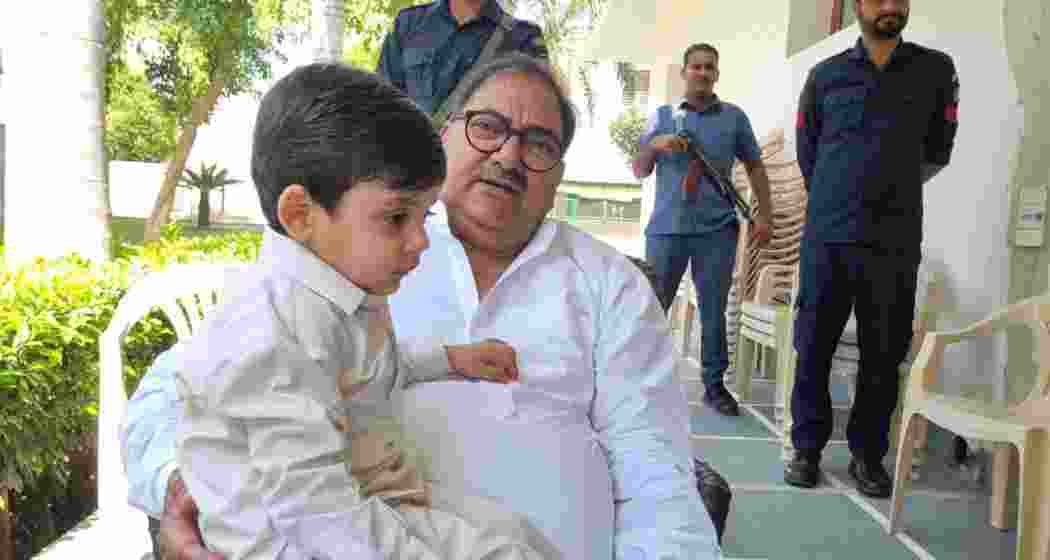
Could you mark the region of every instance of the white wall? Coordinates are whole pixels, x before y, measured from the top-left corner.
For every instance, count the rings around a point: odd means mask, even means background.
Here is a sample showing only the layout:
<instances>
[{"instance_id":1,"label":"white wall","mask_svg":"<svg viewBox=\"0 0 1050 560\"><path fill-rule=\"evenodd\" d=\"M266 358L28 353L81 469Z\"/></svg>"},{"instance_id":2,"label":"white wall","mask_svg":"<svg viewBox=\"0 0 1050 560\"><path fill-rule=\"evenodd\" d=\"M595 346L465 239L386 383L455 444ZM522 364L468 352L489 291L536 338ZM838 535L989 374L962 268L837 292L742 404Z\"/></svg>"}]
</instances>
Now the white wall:
<instances>
[{"instance_id":1,"label":"white wall","mask_svg":"<svg viewBox=\"0 0 1050 560\"><path fill-rule=\"evenodd\" d=\"M905 39L948 52L955 61L961 84L960 124L951 165L924 187L924 250L931 265L946 273L951 314L946 321L951 325L976 320L1006 302L1009 279L1009 253L1006 241L1009 210L1009 192L1023 131L1024 113L1006 55L1002 19L1003 1L972 3L962 10L954 0L926 0L914 3ZM1003 372L1007 358L1003 340L989 340L953 348L947 357L945 371L951 371L953 380L945 387L958 389L972 380L990 381L990 372ZM797 99L809 69L820 60L851 46L858 36L855 25L794 56L790 61L791 87L782 115L790 151L794 149L794 120ZM1002 394L1002 376L994 376L997 396Z\"/></svg>"},{"instance_id":2,"label":"white wall","mask_svg":"<svg viewBox=\"0 0 1050 560\"><path fill-rule=\"evenodd\" d=\"M152 210L164 176L166 167L166 163L154 163L119 161L110 161L109 166L109 183L112 214L119 217L129 217L146 218ZM194 203L192 194L184 189L177 189L174 210L175 217L188 216Z\"/></svg>"}]
</instances>

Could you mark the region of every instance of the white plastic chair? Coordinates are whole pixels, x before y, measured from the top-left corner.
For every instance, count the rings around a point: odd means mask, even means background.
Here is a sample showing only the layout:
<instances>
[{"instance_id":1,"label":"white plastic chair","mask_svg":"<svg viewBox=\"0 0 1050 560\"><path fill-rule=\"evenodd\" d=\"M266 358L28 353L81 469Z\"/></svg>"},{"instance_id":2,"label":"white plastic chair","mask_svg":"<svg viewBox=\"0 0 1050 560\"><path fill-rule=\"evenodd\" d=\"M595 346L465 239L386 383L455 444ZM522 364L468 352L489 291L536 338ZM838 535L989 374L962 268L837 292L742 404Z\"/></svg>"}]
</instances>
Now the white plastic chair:
<instances>
[{"instance_id":1,"label":"white plastic chair","mask_svg":"<svg viewBox=\"0 0 1050 560\"><path fill-rule=\"evenodd\" d=\"M121 300L107 328L100 338L100 405L99 409L97 469L99 514L127 512L130 508L127 500L128 484L123 465L119 435L120 426L125 414L128 397L124 387L124 363L122 344L131 328L156 308L160 308L172 324L180 341L186 340L199 328L210 311L219 303L221 292L231 278L243 266L231 264L190 264L173 266L163 271L151 273L130 287Z\"/></svg>"}]
</instances>

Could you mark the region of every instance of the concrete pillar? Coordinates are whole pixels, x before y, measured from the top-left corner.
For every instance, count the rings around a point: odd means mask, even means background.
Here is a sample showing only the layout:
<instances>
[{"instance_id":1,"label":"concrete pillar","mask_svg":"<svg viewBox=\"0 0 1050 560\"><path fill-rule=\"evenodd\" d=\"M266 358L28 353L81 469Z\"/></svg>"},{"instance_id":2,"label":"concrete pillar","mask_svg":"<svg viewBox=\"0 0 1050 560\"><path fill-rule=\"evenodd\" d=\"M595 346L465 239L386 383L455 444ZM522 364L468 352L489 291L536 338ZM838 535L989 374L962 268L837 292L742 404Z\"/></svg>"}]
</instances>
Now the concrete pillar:
<instances>
[{"instance_id":1,"label":"concrete pillar","mask_svg":"<svg viewBox=\"0 0 1050 560\"><path fill-rule=\"evenodd\" d=\"M65 2L59 10L49 3L23 4L13 10L19 15L7 19L3 32L9 46L4 52L4 92L6 127L6 167L4 216L6 261L11 265L38 257L56 257L75 252L89 259L101 260L107 256L108 190L106 184L106 156L103 143L104 15L102 0L78 0Z\"/></svg>"}]
</instances>

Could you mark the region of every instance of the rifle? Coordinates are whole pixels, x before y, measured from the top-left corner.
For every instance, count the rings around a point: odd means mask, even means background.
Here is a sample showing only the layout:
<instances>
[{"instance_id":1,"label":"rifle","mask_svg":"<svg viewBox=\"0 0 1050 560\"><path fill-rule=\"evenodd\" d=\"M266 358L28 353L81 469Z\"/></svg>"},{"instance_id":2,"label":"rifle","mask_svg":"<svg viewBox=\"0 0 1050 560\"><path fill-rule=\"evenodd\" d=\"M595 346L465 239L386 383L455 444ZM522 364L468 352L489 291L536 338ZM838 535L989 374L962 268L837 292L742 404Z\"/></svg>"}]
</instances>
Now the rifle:
<instances>
[{"instance_id":1,"label":"rifle","mask_svg":"<svg viewBox=\"0 0 1050 560\"><path fill-rule=\"evenodd\" d=\"M694 142L690 135L684 130L679 130L676 135L687 143L687 151L692 159L699 160L706 175L710 178L716 189L731 206L735 206L745 221L752 222L752 211L750 205L740 197L739 193L732 186L729 181L725 180L714 166L712 166L705 156L702 147L698 142Z\"/></svg>"}]
</instances>

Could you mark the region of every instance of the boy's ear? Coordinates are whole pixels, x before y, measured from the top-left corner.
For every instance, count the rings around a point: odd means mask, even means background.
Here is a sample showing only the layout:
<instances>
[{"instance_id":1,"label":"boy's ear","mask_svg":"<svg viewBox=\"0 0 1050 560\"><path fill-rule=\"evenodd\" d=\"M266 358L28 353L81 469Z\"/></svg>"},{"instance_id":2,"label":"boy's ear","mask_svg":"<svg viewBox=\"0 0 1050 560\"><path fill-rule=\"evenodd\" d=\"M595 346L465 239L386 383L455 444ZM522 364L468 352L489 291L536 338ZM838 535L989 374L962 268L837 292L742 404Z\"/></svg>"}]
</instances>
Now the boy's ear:
<instances>
[{"instance_id":1,"label":"boy's ear","mask_svg":"<svg viewBox=\"0 0 1050 560\"><path fill-rule=\"evenodd\" d=\"M311 207L313 203L309 194L302 185L294 184L286 187L279 197L277 205L277 218L289 237L297 241L304 242L309 239L312 232Z\"/></svg>"}]
</instances>

